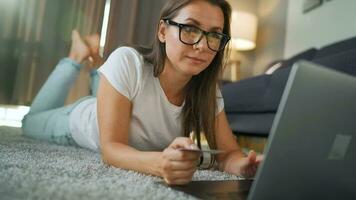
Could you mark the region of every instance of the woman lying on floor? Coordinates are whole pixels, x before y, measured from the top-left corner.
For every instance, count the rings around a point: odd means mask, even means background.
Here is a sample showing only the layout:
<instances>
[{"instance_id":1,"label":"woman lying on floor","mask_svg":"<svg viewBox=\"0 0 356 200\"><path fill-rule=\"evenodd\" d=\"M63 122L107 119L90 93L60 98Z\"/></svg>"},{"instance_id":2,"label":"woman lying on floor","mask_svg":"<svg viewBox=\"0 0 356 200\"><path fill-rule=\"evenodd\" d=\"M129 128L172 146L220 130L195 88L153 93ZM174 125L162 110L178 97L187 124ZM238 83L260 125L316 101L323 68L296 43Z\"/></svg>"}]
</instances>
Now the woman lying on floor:
<instances>
[{"instance_id":1,"label":"woman lying on floor","mask_svg":"<svg viewBox=\"0 0 356 200\"><path fill-rule=\"evenodd\" d=\"M113 52L108 59L98 70L101 79L94 67L91 72L92 82L92 96L85 97L70 105L64 107L64 102L71 86L82 67L82 62L90 57L95 66L102 63L99 54L99 37L95 34L82 39L76 30L72 34L72 44L69 56L60 61L33 101L30 111L23 120L24 134L31 137L54 142L63 145L67 144L76 145L96 151L100 151L104 162L113 166L162 177L169 184L185 184L189 182L201 161L201 153L192 151L185 151L181 149L196 149L203 146L205 137L210 149L219 149L226 152L211 158L217 161L219 169L230 173L247 177L254 175L262 158L251 151L246 156L240 149L229 127L223 108L223 100L217 84L226 58L225 48L230 38L230 22L231 6L224 0L170 0L163 8L152 47L148 49L142 48L120 47Z\"/></svg>"}]
</instances>

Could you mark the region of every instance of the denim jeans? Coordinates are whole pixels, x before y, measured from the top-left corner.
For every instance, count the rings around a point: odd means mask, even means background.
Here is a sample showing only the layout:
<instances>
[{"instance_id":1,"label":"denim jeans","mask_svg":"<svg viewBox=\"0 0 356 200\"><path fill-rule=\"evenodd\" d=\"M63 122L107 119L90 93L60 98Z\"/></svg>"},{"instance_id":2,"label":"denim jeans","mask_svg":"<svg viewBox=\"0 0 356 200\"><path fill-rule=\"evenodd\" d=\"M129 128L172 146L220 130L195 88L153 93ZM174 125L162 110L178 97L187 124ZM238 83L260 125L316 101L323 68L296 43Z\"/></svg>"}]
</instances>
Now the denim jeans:
<instances>
[{"instance_id":1,"label":"denim jeans","mask_svg":"<svg viewBox=\"0 0 356 200\"><path fill-rule=\"evenodd\" d=\"M37 139L56 143L62 145L76 145L76 144L71 135L69 125L69 116L74 107L86 99L95 96L97 91L99 78L98 74L95 69L90 73L91 77L91 96L84 97L78 100L74 103L70 105L64 106L68 93L79 73L82 65L69 58L63 58L57 65L46 81L33 101L29 113L22 119L22 127L24 135Z\"/></svg>"}]
</instances>

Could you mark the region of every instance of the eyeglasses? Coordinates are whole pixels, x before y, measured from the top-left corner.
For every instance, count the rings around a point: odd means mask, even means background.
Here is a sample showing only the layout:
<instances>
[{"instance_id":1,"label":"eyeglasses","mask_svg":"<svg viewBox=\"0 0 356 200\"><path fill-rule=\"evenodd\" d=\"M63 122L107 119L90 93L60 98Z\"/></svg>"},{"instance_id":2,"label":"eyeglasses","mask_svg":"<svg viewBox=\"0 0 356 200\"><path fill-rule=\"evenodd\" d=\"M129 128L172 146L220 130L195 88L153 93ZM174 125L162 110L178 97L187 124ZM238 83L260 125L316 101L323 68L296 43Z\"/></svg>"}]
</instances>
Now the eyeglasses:
<instances>
[{"instance_id":1,"label":"eyeglasses","mask_svg":"<svg viewBox=\"0 0 356 200\"><path fill-rule=\"evenodd\" d=\"M182 43L189 45L193 45L199 43L203 37L204 36L206 36L207 41L207 45L210 50L217 52L223 49L226 45L230 38L228 35L222 33L216 32L209 32L202 30L196 26L178 23L173 21L169 19L164 19L164 20L167 24L179 27L179 38Z\"/></svg>"}]
</instances>

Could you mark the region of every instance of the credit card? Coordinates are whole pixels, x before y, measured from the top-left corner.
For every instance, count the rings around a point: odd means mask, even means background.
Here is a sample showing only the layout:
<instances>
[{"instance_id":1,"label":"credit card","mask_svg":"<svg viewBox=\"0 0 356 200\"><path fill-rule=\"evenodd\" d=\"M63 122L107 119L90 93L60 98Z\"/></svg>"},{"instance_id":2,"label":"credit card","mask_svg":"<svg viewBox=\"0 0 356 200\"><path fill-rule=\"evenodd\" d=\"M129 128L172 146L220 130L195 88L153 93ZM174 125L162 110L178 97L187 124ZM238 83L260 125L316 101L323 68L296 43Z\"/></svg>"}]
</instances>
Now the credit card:
<instances>
[{"instance_id":1,"label":"credit card","mask_svg":"<svg viewBox=\"0 0 356 200\"><path fill-rule=\"evenodd\" d=\"M224 153L226 151L220 150L206 150L196 149L192 149L180 148L177 150L183 151L198 152L203 153L207 153L215 155L216 154Z\"/></svg>"}]
</instances>

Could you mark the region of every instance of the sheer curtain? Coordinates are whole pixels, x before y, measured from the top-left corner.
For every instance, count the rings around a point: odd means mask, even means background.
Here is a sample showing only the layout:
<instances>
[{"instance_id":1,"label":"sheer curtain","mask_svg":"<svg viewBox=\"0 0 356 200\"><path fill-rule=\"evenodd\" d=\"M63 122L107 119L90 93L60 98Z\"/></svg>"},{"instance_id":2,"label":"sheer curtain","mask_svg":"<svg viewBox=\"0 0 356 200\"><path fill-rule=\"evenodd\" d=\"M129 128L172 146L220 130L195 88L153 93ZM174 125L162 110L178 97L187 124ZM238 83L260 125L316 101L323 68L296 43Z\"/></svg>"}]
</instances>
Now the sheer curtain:
<instances>
[{"instance_id":1,"label":"sheer curtain","mask_svg":"<svg viewBox=\"0 0 356 200\"><path fill-rule=\"evenodd\" d=\"M0 89L0 104L12 104L29 105L40 88L59 60L61 58L67 56L69 50L71 30L75 28L82 34L100 33L105 1L103 0L62 0L58 1L48 0L0 0ZM68 98L68 102L73 101L83 95L87 94L89 90L88 75L83 71Z\"/></svg>"}]
</instances>

